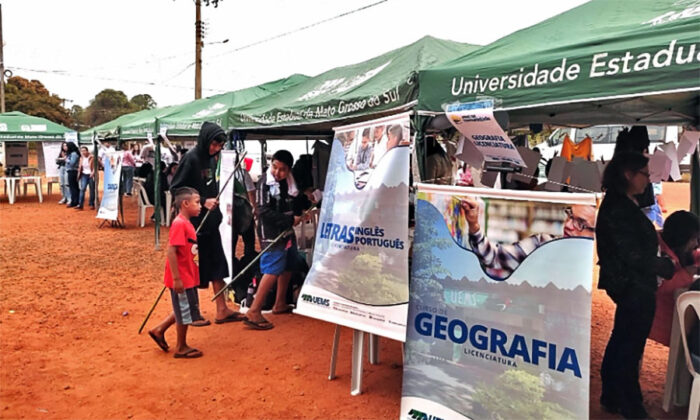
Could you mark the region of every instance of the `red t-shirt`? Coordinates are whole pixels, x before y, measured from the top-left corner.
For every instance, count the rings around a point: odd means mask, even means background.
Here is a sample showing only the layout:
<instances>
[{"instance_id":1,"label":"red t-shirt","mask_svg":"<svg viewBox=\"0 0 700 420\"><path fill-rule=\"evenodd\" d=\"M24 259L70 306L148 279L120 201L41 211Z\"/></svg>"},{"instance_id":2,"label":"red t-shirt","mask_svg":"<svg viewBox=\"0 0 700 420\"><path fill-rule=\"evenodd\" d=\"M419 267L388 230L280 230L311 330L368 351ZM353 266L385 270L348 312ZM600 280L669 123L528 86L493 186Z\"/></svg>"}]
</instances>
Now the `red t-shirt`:
<instances>
[{"instance_id":1,"label":"red t-shirt","mask_svg":"<svg viewBox=\"0 0 700 420\"><path fill-rule=\"evenodd\" d=\"M176 247L178 271L184 288L186 289L195 287L199 285L198 256L196 240L196 232L191 222L180 214L174 220L170 228L168 245ZM166 259L164 282L165 286L172 289L173 287L173 278L168 259Z\"/></svg>"}]
</instances>

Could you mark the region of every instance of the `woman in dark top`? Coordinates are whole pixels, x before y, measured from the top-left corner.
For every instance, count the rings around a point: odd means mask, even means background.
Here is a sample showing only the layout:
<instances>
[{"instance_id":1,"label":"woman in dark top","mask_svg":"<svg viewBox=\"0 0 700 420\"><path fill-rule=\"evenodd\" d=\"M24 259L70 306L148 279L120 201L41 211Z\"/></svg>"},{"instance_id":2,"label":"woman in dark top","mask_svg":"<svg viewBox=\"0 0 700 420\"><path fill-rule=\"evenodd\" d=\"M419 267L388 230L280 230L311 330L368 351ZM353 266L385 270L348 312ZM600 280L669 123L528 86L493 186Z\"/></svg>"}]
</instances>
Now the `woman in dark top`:
<instances>
[{"instance_id":1,"label":"woman in dark top","mask_svg":"<svg viewBox=\"0 0 700 420\"><path fill-rule=\"evenodd\" d=\"M70 193L70 200L66 207L71 208L78 206L79 187L78 180L78 169L80 157L79 149L75 143L71 142L67 142L67 155L65 167L66 167L66 176L68 181Z\"/></svg>"},{"instance_id":2,"label":"woman in dark top","mask_svg":"<svg viewBox=\"0 0 700 420\"><path fill-rule=\"evenodd\" d=\"M217 159L226 139L225 133L218 125L208 122L204 122L200 130L196 146L184 155L172 180L170 188L174 195L178 188L189 187L196 189L199 193L204 208L199 216L191 219L193 226L198 229L207 211L211 213L198 233L197 240L199 255L200 288L206 289L211 281L215 294L224 286L224 278L229 276L228 267L221 241L219 226L223 218L216 197L218 193L218 184L216 180L215 171ZM223 294L216 298L216 316L215 320L217 324L236 321L242 321L245 317L241 314L228 308ZM208 321L194 324L197 326L208 325Z\"/></svg>"},{"instance_id":3,"label":"woman in dark top","mask_svg":"<svg viewBox=\"0 0 700 420\"><path fill-rule=\"evenodd\" d=\"M606 348L601 368L602 388L601 403L609 412L619 412L626 418L648 418L644 408L639 379L639 364L655 312L655 294L657 287L657 274L667 279L673 275L673 264L667 258L657 257L658 251L657 235L653 225L639 208L635 195L642 193L649 182L648 158L638 152L621 152L616 154L606 168L603 177L603 187L606 194L600 207L596 224L597 250L600 268L598 287L605 290L617 306L615 314L613 330Z\"/></svg>"}]
</instances>

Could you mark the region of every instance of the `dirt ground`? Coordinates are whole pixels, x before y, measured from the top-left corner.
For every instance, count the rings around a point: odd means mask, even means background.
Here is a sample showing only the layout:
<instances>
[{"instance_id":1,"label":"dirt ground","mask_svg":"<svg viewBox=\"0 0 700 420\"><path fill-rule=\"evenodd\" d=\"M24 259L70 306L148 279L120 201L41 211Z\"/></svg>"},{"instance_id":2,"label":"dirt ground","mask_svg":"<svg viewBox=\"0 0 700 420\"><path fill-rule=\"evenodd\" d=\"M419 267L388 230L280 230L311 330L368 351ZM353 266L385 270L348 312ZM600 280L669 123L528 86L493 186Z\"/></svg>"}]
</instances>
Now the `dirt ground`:
<instances>
[{"instance_id":1,"label":"dirt ground","mask_svg":"<svg viewBox=\"0 0 700 420\"><path fill-rule=\"evenodd\" d=\"M277 327L271 331L252 331L234 323L190 329L189 342L204 352L204 357L194 360L176 360L156 347L145 332L138 336L137 331L162 285L164 252L154 250L153 224L136 228L136 199L125 199L126 229L99 226L94 212L70 210L57 203L56 191L40 205L34 195L19 198L15 205L9 205L5 196L0 194L0 418L56 419L247 418L296 419L392 419L398 417L401 392L402 363L400 342L380 339L380 365L370 365L365 358L362 396L350 397L351 330L342 328L336 380L327 380L334 325L297 315L269 315ZM609 418L599 408L600 381L598 373L602 356L612 325L614 305L603 292L593 291L591 391L591 418ZM685 410L665 413L660 409L668 353L666 348L648 340L641 377L646 403L651 415L658 418L683 418ZM688 183L666 184L663 189L670 211L688 208L689 198ZM210 291L201 292L202 310L207 319L213 319L214 309ZM148 325L153 326L171 310L168 297L162 300ZM173 328L166 337L172 347L176 336ZM167 229L161 230L161 242L167 242Z\"/></svg>"}]
</instances>

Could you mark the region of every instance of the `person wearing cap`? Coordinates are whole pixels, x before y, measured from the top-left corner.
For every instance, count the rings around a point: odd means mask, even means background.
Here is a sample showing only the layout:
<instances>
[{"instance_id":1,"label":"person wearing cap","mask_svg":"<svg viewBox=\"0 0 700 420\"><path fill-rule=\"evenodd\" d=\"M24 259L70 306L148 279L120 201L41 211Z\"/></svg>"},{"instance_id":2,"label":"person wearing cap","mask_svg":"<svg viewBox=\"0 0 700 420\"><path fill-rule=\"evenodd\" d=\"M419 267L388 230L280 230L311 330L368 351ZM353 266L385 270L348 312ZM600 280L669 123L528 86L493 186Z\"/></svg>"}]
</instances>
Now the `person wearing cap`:
<instances>
[{"instance_id":1,"label":"person wearing cap","mask_svg":"<svg viewBox=\"0 0 700 420\"><path fill-rule=\"evenodd\" d=\"M172 180L170 189L174 197L179 188L190 187L198 191L204 208L199 216L191 218L191 222L198 231L197 240L199 263L200 288L207 289L211 282L215 294L225 286L223 279L229 276L228 266L222 245L219 229L223 216L218 206L218 184L216 179L215 170L220 151L227 139L223 129L216 124L209 122L204 122L199 133L196 146L190 150L184 155ZM216 312L215 323L220 324L230 322L241 321L246 318L242 314L227 307L224 294L216 298ZM198 320L194 322L192 326L202 326L210 324L209 320L205 320L197 313ZM203 225L199 227L208 211L210 213Z\"/></svg>"},{"instance_id":2,"label":"person wearing cap","mask_svg":"<svg viewBox=\"0 0 700 420\"><path fill-rule=\"evenodd\" d=\"M277 237L290 228L304 221L301 213L311 205L308 198L299 191L291 171L295 159L288 150L278 150L272 157L271 165L258 182L256 205L258 217L258 236L263 249L272 244L272 247L260 257L260 268L263 275L253 302L247 313L247 318L244 322L248 327L259 330L267 330L273 328L273 324L262 316L262 308L272 287L276 284L276 299L272 310L273 314L291 313L292 307L287 304L286 299L289 280L299 258L296 245L296 239L293 231L276 241Z\"/></svg>"}]
</instances>

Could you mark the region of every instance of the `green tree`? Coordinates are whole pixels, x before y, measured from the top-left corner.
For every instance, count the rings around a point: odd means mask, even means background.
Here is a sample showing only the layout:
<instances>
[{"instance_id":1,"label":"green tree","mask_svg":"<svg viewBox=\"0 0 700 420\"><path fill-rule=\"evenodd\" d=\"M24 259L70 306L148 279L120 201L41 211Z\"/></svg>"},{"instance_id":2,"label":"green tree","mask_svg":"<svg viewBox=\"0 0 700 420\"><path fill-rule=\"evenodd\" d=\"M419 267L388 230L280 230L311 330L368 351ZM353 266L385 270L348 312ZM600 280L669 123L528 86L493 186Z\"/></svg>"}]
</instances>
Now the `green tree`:
<instances>
[{"instance_id":1,"label":"green tree","mask_svg":"<svg viewBox=\"0 0 700 420\"><path fill-rule=\"evenodd\" d=\"M7 79L5 90L5 102L7 111L19 111L29 115L46 118L54 122L67 126L71 126L73 122L70 113L63 105L64 100L57 95L51 94L41 82L37 80L28 80L18 76L14 76Z\"/></svg>"},{"instance_id":2,"label":"green tree","mask_svg":"<svg viewBox=\"0 0 700 420\"><path fill-rule=\"evenodd\" d=\"M128 99L124 92L112 89L105 89L100 92L90 101L90 105L84 110L84 123L91 127L110 121L122 115L134 112L136 111L135 107Z\"/></svg>"},{"instance_id":3,"label":"green tree","mask_svg":"<svg viewBox=\"0 0 700 420\"><path fill-rule=\"evenodd\" d=\"M130 102L134 108L138 111L148 109L154 109L157 105L154 99L148 94L138 94L131 98Z\"/></svg>"},{"instance_id":4,"label":"green tree","mask_svg":"<svg viewBox=\"0 0 700 420\"><path fill-rule=\"evenodd\" d=\"M77 104L72 106L69 112L73 121L73 128L79 131L83 129L89 127L85 123L84 119L85 115L84 114L84 108Z\"/></svg>"},{"instance_id":5,"label":"green tree","mask_svg":"<svg viewBox=\"0 0 700 420\"><path fill-rule=\"evenodd\" d=\"M503 373L498 377L493 385L480 384L476 388L473 399L491 414L492 419L511 419L515 418L530 419L551 419L574 418L573 414L555 403L544 401L545 389L538 377L523 370L512 369Z\"/></svg>"}]
</instances>

